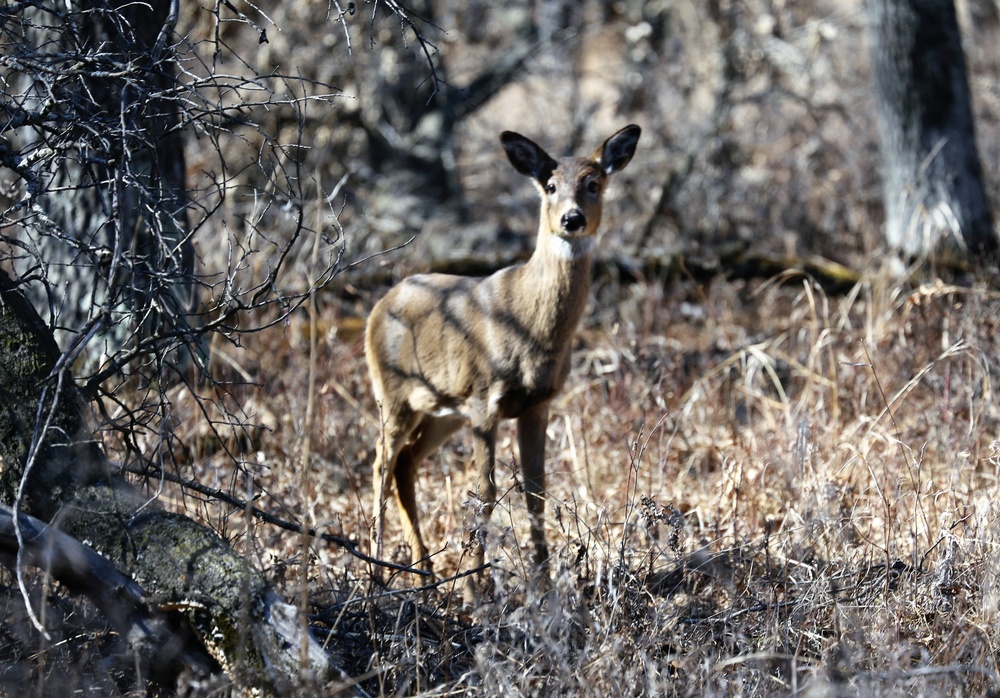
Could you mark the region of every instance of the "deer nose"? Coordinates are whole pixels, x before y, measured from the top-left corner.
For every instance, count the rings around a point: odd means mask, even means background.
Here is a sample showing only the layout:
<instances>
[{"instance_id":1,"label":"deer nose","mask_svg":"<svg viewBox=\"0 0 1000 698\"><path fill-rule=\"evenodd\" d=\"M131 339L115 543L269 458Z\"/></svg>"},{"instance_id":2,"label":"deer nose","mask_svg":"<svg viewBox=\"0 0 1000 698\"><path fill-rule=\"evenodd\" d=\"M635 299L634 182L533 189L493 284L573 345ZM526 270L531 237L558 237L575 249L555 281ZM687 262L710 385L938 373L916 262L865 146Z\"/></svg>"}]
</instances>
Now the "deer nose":
<instances>
[{"instance_id":1,"label":"deer nose","mask_svg":"<svg viewBox=\"0 0 1000 698\"><path fill-rule=\"evenodd\" d=\"M583 229L586 225L586 218L581 210L577 209L573 209L562 216L561 220L561 224L564 231L570 233L576 233Z\"/></svg>"}]
</instances>

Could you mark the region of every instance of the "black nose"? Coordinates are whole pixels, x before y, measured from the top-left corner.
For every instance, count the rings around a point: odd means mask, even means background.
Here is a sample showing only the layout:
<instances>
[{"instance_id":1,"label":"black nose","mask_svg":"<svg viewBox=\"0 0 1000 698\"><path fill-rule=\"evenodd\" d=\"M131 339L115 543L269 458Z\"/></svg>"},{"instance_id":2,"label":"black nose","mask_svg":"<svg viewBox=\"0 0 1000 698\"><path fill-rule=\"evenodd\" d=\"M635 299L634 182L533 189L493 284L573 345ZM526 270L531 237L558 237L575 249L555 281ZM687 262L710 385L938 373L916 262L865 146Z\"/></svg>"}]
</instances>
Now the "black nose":
<instances>
[{"instance_id":1,"label":"black nose","mask_svg":"<svg viewBox=\"0 0 1000 698\"><path fill-rule=\"evenodd\" d=\"M562 216L561 223L562 227L565 232L575 233L583 229L586 225L586 219L582 211L575 209L566 213Z\"/></svg>"}]
</instances>

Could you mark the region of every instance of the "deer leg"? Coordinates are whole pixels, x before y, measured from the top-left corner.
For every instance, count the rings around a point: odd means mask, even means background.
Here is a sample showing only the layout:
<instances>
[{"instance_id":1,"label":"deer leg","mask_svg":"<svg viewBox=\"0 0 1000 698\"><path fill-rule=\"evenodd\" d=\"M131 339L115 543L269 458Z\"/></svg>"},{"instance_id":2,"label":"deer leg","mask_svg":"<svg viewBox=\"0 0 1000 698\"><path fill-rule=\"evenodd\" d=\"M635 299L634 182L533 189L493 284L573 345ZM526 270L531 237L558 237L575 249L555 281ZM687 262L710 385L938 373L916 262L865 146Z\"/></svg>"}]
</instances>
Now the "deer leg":
<instances>
[{"instance_id":1,"label":"deer leg","mask_svg":"<svg viewBox=\"0 0 1000 698\"><path fill-rule=\"evenodd\" d=\"M412 444L414 460L418 464L441 447L447 439L462 427L467 421L462 417L433 417L427 416L422 423L420 432Z\"/></svg>"},{"instance_id":2,"label":"deer leg","mask_svg":"<svg viewBox=\"0 0 1000 698\"><path fill-rule=\"evenodd\" d=\"M520 417L517 426L518 443L527 507L529 513L531 537L534 550L534 572L540 576L545 574L549 556L544 527L545 485L544 459L546 432L548 420L548 405L540 405Z\"/></svg>"},{"instance_id":3,"label":"deer leg","mask_svg":"<svg viewBox=\"0 0 1000 698\"><path fill-rule=\"evenodd\" d=\"M427 416L423 420L417 430L416 439L400 451L395 470L396 494L402 524L406 541L411 548L412 562L414 566L421 565L426 571L432 571L432 564L428 556L428 552L420 534L416 496L416 482L419 466L425 458L439 448L449 436L462 426L464 419L452 417L438 418Z\"/></svg>"},{"instance_id":4,"label":"deer leg","mask_svg":"<svg viewBox=\"0 0 1000 698\"><path fill-rule=\"evenodd\" d=\"M373 489L374 495L372 537L370 551L374 557L381 559L383 552L385 509L391 483L395 478L399 456L414 427L406 422L411 421L408 415L398 413L389 413L376 447L376 455L373 467Z\"/></svg>"},{"instance_id":5,"label":"deer leg","mask_svg":"<svg viewBox=\"0 0 1000 698\"><path fill-rule=\"evenodd\" d=\"M496 502L496 486L494 476L495 446L497 429L497 420L490 420L480 425L473 424L474 454L474 464L478 476L477 493L482 502L474 517L474 521L470 536L470 542L474 550L474 567L481 567L485 561L485 542L487 526ZM475 585L472 576L466 578L465 601L471 604L475 599Z\"/></svg>"},{"instance_id":6,"label":"deer leg","mask_svg":"<svg viewBox=\"0 0 1000 698\"><path fill-rule=\"evenodd\" d=\"M384 532L385 504L391 481L394 477L395 466L397 459L398 444L394 444L389 441L390 436L384 435L376 447L376 455L373 467L373 489L374 495L372 537L370 550L372 555L377 558L381 558L383 553L382 545Z\"/></svg>"},{"instance_id":7,"label":"deer leg","mask_svg":"<svg viewBox=\"0 0 1000 698\"><path fill-rule=\"evenodd\" d=\"M414 457L412 445L407 445L399 453L394 474L396 487L396 496L404 537L411 550L411 560L414 567L421 566L427 571L431 571L431 564L419 530L419 516L416 501L416 493L415 488L417 473L417 463Z\"/></svg>"}]
</instances>

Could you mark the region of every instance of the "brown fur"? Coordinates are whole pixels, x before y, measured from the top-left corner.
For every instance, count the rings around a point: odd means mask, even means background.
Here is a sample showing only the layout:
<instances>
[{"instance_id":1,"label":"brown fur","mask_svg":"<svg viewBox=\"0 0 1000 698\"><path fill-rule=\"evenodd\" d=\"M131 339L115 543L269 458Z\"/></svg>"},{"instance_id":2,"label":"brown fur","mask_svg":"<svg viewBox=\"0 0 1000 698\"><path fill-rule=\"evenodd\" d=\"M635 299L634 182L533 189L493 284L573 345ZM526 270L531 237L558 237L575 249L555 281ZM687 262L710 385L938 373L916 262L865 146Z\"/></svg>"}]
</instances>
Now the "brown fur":
<instances>
[{"instance_id":1,"label":"brown fur","mask_svg":"<svg viewBox=\"0 0 1000 698\"><path fill-rule=\"evenodd\" d=\"M406 539L412 550L413 563L431 569L426 547L419 532L415 485L418 465L466 422L472 422L479 495L484 503L477 529L489 519L496 497L493 469L497 425L501 419L518 419L518 437L536 567L543 570L548 556L544 532L544 443L549 401L560 391L569 372L571 343L587 303L594 244L601 218L603 196L609 175L622 169L632 157L640 132L638 126L629 126L612 136L588 158L553 159L525 137L508 132L502 135L503 146L516 170L534 179L542 196L541 218L535 252L525 265L507 268L483 279L431 273L409 277L392 289L372 310L366 332L366 357L384 430L378 445L374 468L374 554L380 555L385 500L393 477ZM483 562L481 535L476 535L478 564Z\"/></svg>"}]
</instances>

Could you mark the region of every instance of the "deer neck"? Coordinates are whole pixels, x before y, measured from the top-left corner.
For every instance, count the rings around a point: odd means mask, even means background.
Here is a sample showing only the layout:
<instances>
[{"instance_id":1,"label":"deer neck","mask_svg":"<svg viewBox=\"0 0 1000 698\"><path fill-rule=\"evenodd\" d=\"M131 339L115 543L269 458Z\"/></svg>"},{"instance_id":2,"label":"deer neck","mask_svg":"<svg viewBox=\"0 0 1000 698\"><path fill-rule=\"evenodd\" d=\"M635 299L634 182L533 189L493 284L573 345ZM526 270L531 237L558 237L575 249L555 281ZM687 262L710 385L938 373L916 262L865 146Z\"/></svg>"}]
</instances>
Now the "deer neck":
<instances>
[{"instance_id":1,"label":"deer neck","mask_svg":"<svg viewBox=\"0 0 1000 698\"><path fill-rule=\"evenodd\" d=\"M592 236L569 239L543 232L539 236L536 249L526 264L517 269L518 294L524 301L522 322L529 327L537 340L549 339L554 344L566 343L567 336L574 333L587 304L591 279L591 270L596 238Z\"/></svg>"}]
</instances>

